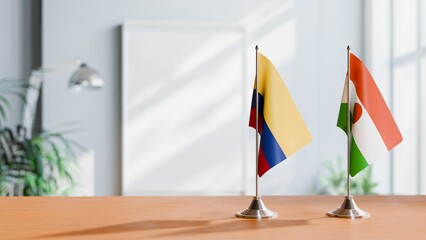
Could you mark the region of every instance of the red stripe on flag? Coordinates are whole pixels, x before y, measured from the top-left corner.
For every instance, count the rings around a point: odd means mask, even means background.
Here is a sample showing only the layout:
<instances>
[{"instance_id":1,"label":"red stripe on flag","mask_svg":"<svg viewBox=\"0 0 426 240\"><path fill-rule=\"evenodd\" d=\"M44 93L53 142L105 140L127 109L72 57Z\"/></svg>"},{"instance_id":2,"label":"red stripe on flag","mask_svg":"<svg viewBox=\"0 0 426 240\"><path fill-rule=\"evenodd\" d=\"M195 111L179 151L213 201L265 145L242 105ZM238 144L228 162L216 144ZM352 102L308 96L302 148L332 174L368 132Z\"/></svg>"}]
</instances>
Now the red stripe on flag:
<instances>
[{"instance_id":1,"label":"red stripe on flag","mask_svg":"<svg viewBox=\"0 0 426 240\"><path fill-rule=\"evenodd\" d=\"M256 129L256 109L254 108L252 108L250 112L249 126L255 129ZM258 133L260 134L262 133L263 117L259 111L258 124Z\"/></svg>"},{"instance_id":2,"label":"red stripe on flag","mask_svg":"<svg viewBox=\"0 0 426 240\"><path fill-rule=\"evenodd\" d=\"M379 90L370 73L363 63L354 55L350 53L350 78L354 83L358 97L374 123L380 134L388 150L390 150L402 141L402 136Z\"/></svg>"},{"instance_id":3,"label":"red stripe on flag","mask_svg":"<svg viewBox=\"0 0 426 240\"><path fill-rule=\"evenodd\" d=\"M262 148L259 149L258 167L258 171L259 177L260 177L270 169L270 167L267 161L263 152Z\"/></svg>"}]
</instances>

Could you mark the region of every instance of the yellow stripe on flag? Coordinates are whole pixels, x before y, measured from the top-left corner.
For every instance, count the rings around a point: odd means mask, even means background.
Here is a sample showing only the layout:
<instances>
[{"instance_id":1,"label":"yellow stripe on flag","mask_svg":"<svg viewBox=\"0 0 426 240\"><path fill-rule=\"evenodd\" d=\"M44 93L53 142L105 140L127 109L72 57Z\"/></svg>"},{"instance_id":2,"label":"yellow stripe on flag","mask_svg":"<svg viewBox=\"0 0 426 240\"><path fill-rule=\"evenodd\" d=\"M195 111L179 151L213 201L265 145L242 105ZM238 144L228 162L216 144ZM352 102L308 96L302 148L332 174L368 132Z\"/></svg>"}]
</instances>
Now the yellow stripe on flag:
<instances>
[{"instance_id":1,"label":"yellow stripe on flag","mask_svg":"<svg viewBox=\"0 0 426 240\"><path fill-rule=\"evenodd\" d=\"M273 65L265 56L258 52L258 92L264 97L264 115L265 121L268 125L270 130L285 154L288 157L312 140L312 138L307 127L302 118L288 90L275 67Z\"/></svg>"}]
</instances>

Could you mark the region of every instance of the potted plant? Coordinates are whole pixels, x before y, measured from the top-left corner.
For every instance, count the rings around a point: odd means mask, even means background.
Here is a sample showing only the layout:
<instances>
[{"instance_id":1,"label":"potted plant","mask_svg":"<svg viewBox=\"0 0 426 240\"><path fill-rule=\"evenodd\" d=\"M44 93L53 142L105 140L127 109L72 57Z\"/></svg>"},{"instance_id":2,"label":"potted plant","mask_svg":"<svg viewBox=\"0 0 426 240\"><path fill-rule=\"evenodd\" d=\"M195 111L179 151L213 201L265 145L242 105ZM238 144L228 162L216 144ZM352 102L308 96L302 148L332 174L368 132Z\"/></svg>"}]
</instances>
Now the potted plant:
<instances>
[{"instance_id":1,"label":"potted plant","mask_svg":"<svg viewBox=\"0 0 426 240\"><path fill-rule=\"evenodd\" d=\"M346 194L346 187L347 170L343 166L341 157L337 157L337 161L326 161L323 168L325 171L320 177L321 187L319 193L321 194L342 195ZM375 189L379 183L374 182L372 178L372 172L371 167L358 174L355 177L351 178L350 185L351 193L357 195L368 195L377 194Z\"/></svg>"},{"instance_id":2,"label":"potted plant","mask_svg":"<svg viewBox=\"0 0 426 240\"><path fill-rule=\"evenodd\" d=\"M75 147L81 148L82 147L63 134L71 132L66 130L55 132L41 130L30 136L27 132L31 130L19 125L13 130L4 124L7 117L7 111L10 107L8 95L16 96L26 104L26 98L23 92L32 86L28 84L14 80L0 80L0 194L4 196L30 196L53 195L67 195L74 185L75 181L73 170L77 165L74 152Z\"/></svg>"}]
</instances>

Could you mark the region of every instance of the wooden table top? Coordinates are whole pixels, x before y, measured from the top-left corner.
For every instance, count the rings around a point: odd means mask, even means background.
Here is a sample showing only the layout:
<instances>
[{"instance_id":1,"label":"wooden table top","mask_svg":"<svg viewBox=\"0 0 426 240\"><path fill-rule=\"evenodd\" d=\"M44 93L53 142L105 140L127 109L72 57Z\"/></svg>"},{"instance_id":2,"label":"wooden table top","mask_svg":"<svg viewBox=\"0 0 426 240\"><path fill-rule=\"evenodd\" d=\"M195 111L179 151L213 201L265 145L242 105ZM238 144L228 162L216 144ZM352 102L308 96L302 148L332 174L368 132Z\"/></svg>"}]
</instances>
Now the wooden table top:
<instances>
[{"instance_id":1,"label":"wooden table top","mask_svg":"<svg viewBox=\"0 0 426 240\"><path fill-rule=\"evenodd\" d=\"M271 209L279 213L278 218L269 220L252 220L236 218L233 214L249 206L252 197L231 197L36 197L0 197L0 239L266 239L354 239L358 240L373 239L426 239L426 196L356 196L355 199L359 207L371 213L371 218L352 220L326 217L324 213L339 206L343 200L343 196L309 196L263 197L265 204Z\"/></svg>"}]
</instances>

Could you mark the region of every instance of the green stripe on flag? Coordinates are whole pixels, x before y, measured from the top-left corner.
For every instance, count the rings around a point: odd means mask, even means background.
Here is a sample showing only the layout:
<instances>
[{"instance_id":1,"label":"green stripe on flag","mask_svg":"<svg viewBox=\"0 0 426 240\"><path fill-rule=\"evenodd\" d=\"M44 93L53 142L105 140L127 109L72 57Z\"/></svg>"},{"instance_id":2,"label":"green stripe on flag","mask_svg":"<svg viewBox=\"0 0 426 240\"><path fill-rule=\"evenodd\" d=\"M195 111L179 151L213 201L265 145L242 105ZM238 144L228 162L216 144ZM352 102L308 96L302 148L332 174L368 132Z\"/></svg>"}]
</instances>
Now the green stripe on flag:
<instances>
[{"instance_id":1,"label":"green stripe on flag","mask_svg":"<svg viewBox=\"0 0 426 240\"><path fill-rule=\"evenodd\" d=\"M359 149L353 137L352 138L351 147L351 151L350 170L350 175L353 177L365 168L369 166L368 162L367 162L362 154Z\"/></svg>"},{"instance_id":2,"label":"green stripe on flag","mask_svg":"<svg viewBox=\"0 0 426 240\"><path fill-rule=\"evenodd\" d=\"M337 126L340 128L347 134L347 117L348 103L341 103L339 113L338 115Z\"/></svg>"}]
</instances>

